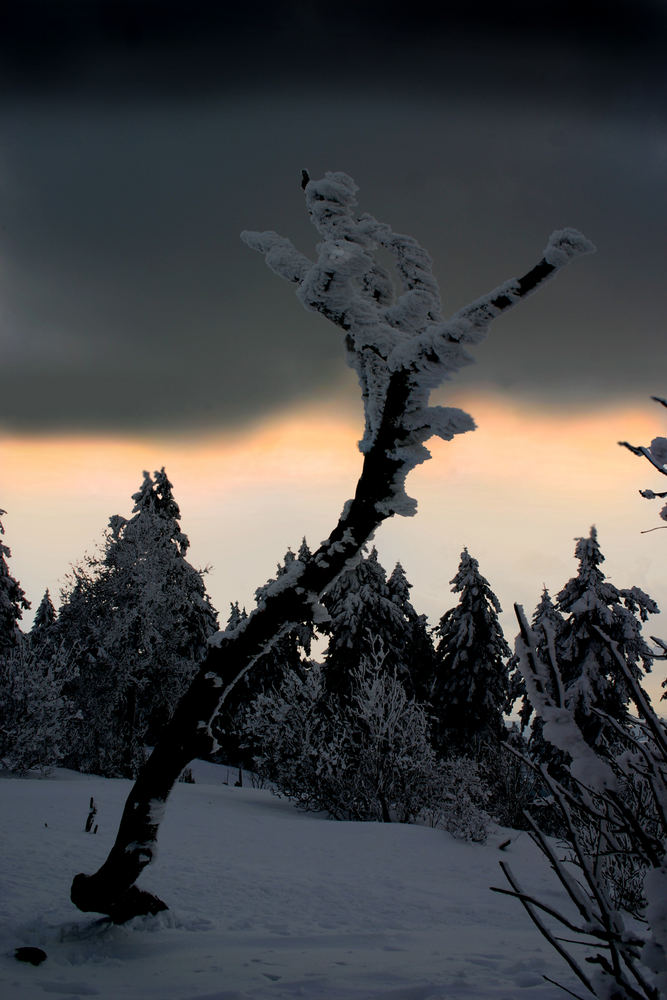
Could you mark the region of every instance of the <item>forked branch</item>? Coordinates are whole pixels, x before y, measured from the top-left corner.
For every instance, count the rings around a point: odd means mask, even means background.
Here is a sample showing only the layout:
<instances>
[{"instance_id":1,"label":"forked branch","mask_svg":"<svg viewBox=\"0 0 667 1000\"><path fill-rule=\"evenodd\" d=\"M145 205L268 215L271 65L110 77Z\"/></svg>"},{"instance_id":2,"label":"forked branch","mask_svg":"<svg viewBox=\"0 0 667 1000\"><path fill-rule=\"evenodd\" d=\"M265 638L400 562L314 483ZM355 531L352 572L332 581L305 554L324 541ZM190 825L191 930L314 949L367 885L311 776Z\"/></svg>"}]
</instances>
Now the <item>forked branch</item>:
<instances>
[{"instance_id":1,"label":"forked branch","mask_svg":"<svg viewBox=\"0 0 667 1000\"><path fill-rule=\"evenodd\" d=\"M210 725L224 703L229 707L239 695L239 680L273 641L291 627L318 619L320 597L384 520L394 514L413 515L417 504L405 495L404 482L410 470L430 456L423 443L435 435L447 440L474 427L473 419L459 409L429 406L430 391L471 360L465 346L481 341L491 320L519 302L574 257L595 249L578 231L567 229L553 233L539 262L520 279L512 279L445 320L430 258L414 239L396 233L367 214L356 214L356 185L346 174L330 173L316 182L304 176L306 205L312 222L322 238L314 261L297 251L290 241L272 232L242 234L245 243L264 254L268 267L295 285L297 296L307 309L319 312L344 331L348 360L359 377L365 410L365 431L360 447L365 459L353 499L347 502L336 527L306 564L295 559L287 572L266 590L260 606L234 630L217 635L195 678L138 777L126 803L116 841L106 862L95 875L76 875L71 898L80 909L106 913L115 921L164 908L164 903L133 885L154 856L160 820L169 794L182 769L196 756L207 756L214 748ZM391 277L374 256L380 248L392 254L401 288L396 295Z\"/></svg>"}]
</instances>

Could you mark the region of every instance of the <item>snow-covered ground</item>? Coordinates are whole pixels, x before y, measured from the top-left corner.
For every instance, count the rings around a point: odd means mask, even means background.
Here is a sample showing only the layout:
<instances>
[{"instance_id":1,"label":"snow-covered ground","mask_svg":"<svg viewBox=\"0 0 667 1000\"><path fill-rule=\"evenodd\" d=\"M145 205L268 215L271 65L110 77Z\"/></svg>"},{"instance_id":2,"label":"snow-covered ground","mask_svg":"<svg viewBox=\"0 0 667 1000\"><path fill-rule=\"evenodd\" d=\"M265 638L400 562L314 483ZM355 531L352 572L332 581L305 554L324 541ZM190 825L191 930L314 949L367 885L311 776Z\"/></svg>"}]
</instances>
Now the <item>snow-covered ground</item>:
<instances>
[{"instance_id":1,"label":"snow-covered ground","mask_svg":"<svg viewBox=\"0 0 667 1000\"><path fill-rule=\"evenodd\" d=\"M293 1000L560 1000L565 994L543 979L543 972L572 987L574 980L532 926L517 901L489 892L489 885L504 885L497 861L506 859L526 886L552 902L558 898L552 879L526 834L515 834L508 850L498 850L509 831L495 831L484 846L460 842L441 831L415 826L333 822L320 815L304 814L266 790L226 786L227 769L195 762L195 785L179 784L172 795L160 835L160 856L141 882L167 901L172 909L154 918L140 918L125 926L100 925L93 916L79 913L68 900L72 874L96 870L110 847L130 783L57 771L50 779L0 780L0 996L2 1000L97 996L111 1000ZM48 959L38 967L15 961L14 948L33 944L46 950ZM97 836L83 831L91 794L99 808Z\"/></svg>"}]
</instances>

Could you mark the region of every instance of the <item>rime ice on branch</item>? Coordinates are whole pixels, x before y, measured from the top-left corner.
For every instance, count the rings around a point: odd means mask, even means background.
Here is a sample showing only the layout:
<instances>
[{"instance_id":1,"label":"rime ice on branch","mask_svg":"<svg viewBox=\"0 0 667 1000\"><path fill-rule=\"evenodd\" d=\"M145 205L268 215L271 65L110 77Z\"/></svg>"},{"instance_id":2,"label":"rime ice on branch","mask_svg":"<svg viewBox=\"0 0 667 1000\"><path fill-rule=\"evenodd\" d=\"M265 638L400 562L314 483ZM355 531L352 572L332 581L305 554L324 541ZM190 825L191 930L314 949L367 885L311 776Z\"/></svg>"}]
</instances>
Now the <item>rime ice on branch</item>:
<instances>
[{"instance_id":1,"label":"rime ice on branch","mask_svg":"<svg viewBox=\"0 0 667 1000\"><path fill-rule=\"evenodd\" d=\"M264 254L270 269L297 286L297 296L307 309L317 311L343 329L348 357L360 380L367 422L361 445L364 461L353 499L347 502L331 534L309 558L293 560L287 572L263 589L260 605L233 630L215 635L203 663L139 775L126 804L114 847L104 865L93 875L77 875L72 884L71 898L80 909L106 913L116 920L165 908L165 903L133 885L154 855L158 830L155 803L166 800L181 771L194 758L212 751L211 721L223 706L229 713L239 706L244 686L238 683L279 637L322 614L320 598L385 519L395 514L414 514L416 505L404 494L405 479L410 470L430 456L423 443L435 434L447 440L475 426L471 418L457 409L429 406L430 391L471 360L465 346L481 341L491 320L534 290L574 256L595 249L581 234L567 228L552 235L538 264L521 278L511 280L445 320L429 256L412 238L399 235L367 214L356 214L356 184L344 173L329 173L322 179L304 184L308 212L322 239L314 262L296 250L290 241L272 232L242 234L245 243ZM374 257L378 249L392 254L403 290L395 296L390 274Z\"/></svg>"},{"instance_id":2,"label":"rime ice on branch","mask_svg":"<svg viewBox=\"0 0 667 1000\"><path fill-rule=\"evenodd\" d=\"M619 445L625 447L635 454L645 458L662 474L667 476L667 437L655 437L648 447L631 445L627 442L619 442ZM647 499L666 498L667 492L657 492L648 489L639 491L641 496ZM653 396L652 399L667 408L667 399ZM660 518L667 521L667 503L659 513Z\"/></svg>"},{"instance_id":3,"label":"rime ice on branch","mask_svg":"<svg viewBox=\"0 0 667 1000\"><path fill-rule=\"evenodd\" d=\"M306 309L319 312L344 330L348 361L358 375L365 409L365 432L359 449L368 454L383 428L392 385L399 379L404 385L402 409L393 416L393 442L388 456L397 462L391 492L383 502L386 513L415 514L417 502L406 496L403 483L410 470L431 456L423 443L434 435L450 441L455 434L474 429L473 418L459 409L428 405L430 391L473 360L465 347L483 340L490 322L575 256L594 251L594 246L573 228L553 232L539 264L523 278L510 280L445 320L430 256L412 237L398 234L368 214L356 214L356 184L345 173L327 173L323 180L307 182L304 193L310 218L322 238L315 262L298 252L289 240L273 232L244 232L241 239L264 255L268 266L277 274L297 285L297 296ZM403 289L395 295L391 276L374 255L379 248L391 253Z\"/></svg>"}]
</instances>

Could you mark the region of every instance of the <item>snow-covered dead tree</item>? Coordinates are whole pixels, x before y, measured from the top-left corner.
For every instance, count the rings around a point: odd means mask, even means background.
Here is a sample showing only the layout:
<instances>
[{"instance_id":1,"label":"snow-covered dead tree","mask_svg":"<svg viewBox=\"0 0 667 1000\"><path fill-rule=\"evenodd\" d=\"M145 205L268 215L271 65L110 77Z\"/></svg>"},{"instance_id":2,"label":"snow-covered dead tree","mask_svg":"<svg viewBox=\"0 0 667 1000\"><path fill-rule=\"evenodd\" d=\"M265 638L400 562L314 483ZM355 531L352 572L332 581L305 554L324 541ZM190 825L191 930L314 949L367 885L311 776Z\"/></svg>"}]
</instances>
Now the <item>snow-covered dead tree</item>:
<instances>
[{"instance_id":1,"label":"snow-covered dead tree","mask_svg":"<svg viewBox=\"0 0 667 1000\"><path fill-rule=\"evenodd\" d=\"M561 816L570 853L569 864L531 816L527 814L531 835L547 859L564 893L561 908L526 893L507 864L500 863L511 889L494 889L518 898L537 927L573 971L589 995L603 1000L659 1000L667 995L667 730L656 714L618 643L598 629L601 640L606 642L638 715L633 732L601 709L591 709L616 737L616 744L603 740L593 748L586 740L564 685L551 633L546 643L530 628L521 607L515 605L520 628L515 650L529 699L543 723L543 736L571 760L566 785L555 779L543 764L538 770ZM584 963L571 945L584 947L589 953ZM627 898L630 878L633 897ZM561 937L559 928L567 930L567 938Z\"/></svg>"},{"instance_id":2,"label":"snow-covered dead tree","mask_svg":"<svg viewBox=\"0 0 667 1000\"><path fill-rule=\"evenodd\" d=\"M166 907L159 899L135 887L135 881L154 856L159 825L171 787L190 760L213 750L210 722L224 704L234 702L235 685L272 641L297 624L314 620L320 613L320 597L383 521L394 514L413 515L417 504L405 494L405 480L410 470L430 456L424 443L434 435L447 440L474 427L472 418L458 409L429 405L430 392L471 360L467 347L482 340L491 321L526 296L576 256L595 248L576 230L566 229L553 233L538 263L521 278L510 280L445 319L430 258L414 239L393 232L386 224L356 210L356 184L344 173L329 173L321 180L303 179L307 211L321 238L314 261L297 251L290 241L272 232L242 234L245 244L263 254L270 269L296 286L297 296L306 309L320 313L343 330L349 362L358 374L365 408L365 430L360 446L364 461L353 499L347 502L333 531L306 563L298 559L268 588L260 605L235 630L219 634L130 792L111 854L96 874L75 876L70 896L79 909L105 913L118 921ZM378 262L376 251L392 256L401 288L396 294L390 273Z\"/></svg>"}]
</instances>

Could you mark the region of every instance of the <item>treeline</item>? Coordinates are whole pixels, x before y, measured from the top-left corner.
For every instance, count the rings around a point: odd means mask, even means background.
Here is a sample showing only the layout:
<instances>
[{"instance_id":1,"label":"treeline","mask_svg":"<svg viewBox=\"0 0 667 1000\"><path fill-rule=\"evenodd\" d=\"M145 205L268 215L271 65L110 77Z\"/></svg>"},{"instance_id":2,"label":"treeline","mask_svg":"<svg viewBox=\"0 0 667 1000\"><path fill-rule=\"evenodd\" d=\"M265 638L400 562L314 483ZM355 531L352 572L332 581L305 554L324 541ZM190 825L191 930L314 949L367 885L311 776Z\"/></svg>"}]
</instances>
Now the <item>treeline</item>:
<instances>
[{"instance_id":1,"label":"treeline","mask_svg":"<svg viewBox=\"0 0 667 1000\"><path fill-rule=\"evenodd\" d=\"M47 590L28 634L22 634L18 623L29 604L7 567L8 548L3 545L0 582L0 757L5 767L18 771L61 764L81 771L112 777L134 775L144 758L145 747L153 742L191 680L203 656L208 638L218 629L217 616L206 593L202 572L194 568L185 557L190 543L180 527L180 512L164 469L151 476L145 472L130 518L111 516L100 553L75 566L62 593L58 613Z\"/></svg>"},{"instance_id":2,"label":"treeline","mask_svg":"<svg viewBox=\"0 0 667 1000\"><path fill-rule=\"evenodd\" d=\"M411 586L400 563L387 575L373 547L346 569L324 596L318 624L304 624L279 638L235 687L213 727L222 761L252 770L305 807L325 809L340 818L435 821L464 836L481 838L489 815L507 825L523 826L523 810L534 802L539 790L533 770L514 755L501 752L509 745L556 773L564 773L567 757L545 739L498 619L500 604L474 557L465 549L450 586L457 599L433 628L410 602ZM111 517L101 551L73 569L56 610L47 590L27 635L19 627L29 602L8 568L9 548L0 548L0 759L4 767L16 772L59 765L112 777L134 776L202 660L208 639L218 630L217 614L206 593L204 573L191 566L172 485L163 470L144 477L129 518ZM531 622L542 653L553 652L560 666L568 704L590 746L617 738L599 713L630 730L629 693L616 653L638 681L650 669L652 656L640 626L658 606L638 588L619 590L601 572L603 558L594 528L576 543L577 573L553 599L545 588ZM305 539L297 553L288 550L276 578L311 556ZM248 614L235 603L225 627L232 631ZM317 636L327 642L320 664L312 661L311 646ZM521 726L507 721L517 705ZM262 602L266 586L255 593L258 606Z\"/></svg>"}]
</instances>

